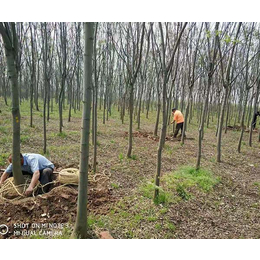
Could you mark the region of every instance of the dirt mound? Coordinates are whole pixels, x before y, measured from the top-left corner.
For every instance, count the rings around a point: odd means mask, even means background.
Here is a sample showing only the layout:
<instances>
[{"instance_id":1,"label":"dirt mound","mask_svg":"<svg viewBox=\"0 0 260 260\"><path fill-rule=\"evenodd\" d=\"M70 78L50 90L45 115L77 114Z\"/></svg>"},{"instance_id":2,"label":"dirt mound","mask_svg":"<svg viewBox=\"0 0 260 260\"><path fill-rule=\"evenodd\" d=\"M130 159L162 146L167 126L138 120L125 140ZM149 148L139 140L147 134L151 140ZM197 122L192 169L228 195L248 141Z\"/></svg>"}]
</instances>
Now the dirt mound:
<instances>
[{"instance_id":1,"label":"dirt mound","mask_svg":"<svg viewBox=\"0 0 260 260\"><path fill-rule=\"evenodd\" d=\"M133 137L146 138L150 139L154 141L159 141L159 137L158 136L154 136L152 132L147 132L135 131L137 132L133 132L132 135ZM127 137L128 136L128 132L124 132L123 137Z\"/></svg>"},{"instance_id":2,"label":"dirt mound","mask_svg":"<svg viewBox=\"0 0 260 260\"><path fill-rule=\"evenodd\" d=\"M231 126L232 125L228 125L227 127L227 131L228 130L241 131L241 127L237 125Z\"/></svg>"},{"instance_id":3,"label":"dirt mound","mask_svg":"<svg viewBox=\"0 0 260 260\"><path fill-rule=\"evenodd\" d=\"M227 128L227 130L237 131L241 131L241 126L236 125L234 126L228 125ZM247 128L246 127L245 132L249 133L250 132L250 128ZM256 133L258 133L258 131L259 130L255 129L253 130L253 134Z\"/></svg>"},{"instance_id":4,"label":"dirt mound","mask_svg":"<svg viewBox=\"0 0 260 260\"><path fill-rule=\"evenodd\" d=\"M60 223L75 222L77 208L78 186L56 186L48 193L34 197L25 198L13 201L0 201L0 223L5 223L9 228L9 233L5 235L5 238L15 238L14 232L14 225L18 223L29 223L26 229L30 229L31 223ZM111 203L116 200L112 195L112 190L107 187L109 186L102 186L96 183L90 183L88 193L88 210L94 214L107 214L111 207Z\"/></svg>"},{"instance_id":5,"label":"dirt mound","mask_svg":"<svg viewBox=\"0 0 260 260\"><path fill-rule=\"evenodd\" d=\"M143 138L147 138L157 142L159 141L159 136L154 136L152 132L145 132L137 131L132 133L133 137ZM173 135L173 134L168 135L170 136L166 136L165 141L167 141L176 142L181 141L181 137L179 135L178 138L174 138ZM123 137L127 137L128 136L128 132L124 132ZM185 139L190 140L195 140L195 138L189 138L185 137Z\"/></svg>"}]
</instances>

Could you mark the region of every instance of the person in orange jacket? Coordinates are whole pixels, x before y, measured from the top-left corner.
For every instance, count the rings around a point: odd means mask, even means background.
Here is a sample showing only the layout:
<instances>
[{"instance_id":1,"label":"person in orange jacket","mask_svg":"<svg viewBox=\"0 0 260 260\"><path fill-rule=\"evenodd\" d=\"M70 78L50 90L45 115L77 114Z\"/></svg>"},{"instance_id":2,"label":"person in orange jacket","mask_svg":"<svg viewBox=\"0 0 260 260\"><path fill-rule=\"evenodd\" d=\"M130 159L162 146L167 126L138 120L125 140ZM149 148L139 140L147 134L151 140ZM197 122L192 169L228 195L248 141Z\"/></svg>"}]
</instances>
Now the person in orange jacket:
<instances>
[{"instance_id":1,"label":"person in orange jacket","mask_svg":"<svg viewBox=\"0 0 260 260\"><path fill-rule=\"evenodd\" d=\"M173 121L171 123L172 125L175 121L176 123L176 128L174 134L174 138L176 138L180 129L181 129L181 134L183 131L184 117L182 113L180 112L182 111L180 111L175 108L172 109Z\"/></svg>"}]
</instances>

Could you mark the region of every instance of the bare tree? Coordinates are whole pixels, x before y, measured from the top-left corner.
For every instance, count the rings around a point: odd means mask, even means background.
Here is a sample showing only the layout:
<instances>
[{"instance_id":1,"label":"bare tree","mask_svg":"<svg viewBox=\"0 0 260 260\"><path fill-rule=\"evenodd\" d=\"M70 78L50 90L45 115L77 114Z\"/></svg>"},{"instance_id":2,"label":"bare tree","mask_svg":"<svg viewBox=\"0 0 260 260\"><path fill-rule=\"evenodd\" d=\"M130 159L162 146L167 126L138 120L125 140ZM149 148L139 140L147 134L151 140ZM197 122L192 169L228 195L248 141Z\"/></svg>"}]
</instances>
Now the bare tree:
<instances>
[{"instance_id":1,"label":"bare tree","mask_svg":"<svg viewBox=\"0 0 260 260\"><path fill-rule=\"evenodd\" d=\"M15 184L18 185L24 183L24 180L21 169L20 150L20 118L19 97L18 74L17 62L18 54L18 40L16 31L16 27L15 23L4 23L0 22L0 33L2 37L4 44L6 60L7 61L8 75L11 82L12 92L12 101L13 133L12 158L12 170Z\"/></svg>"},{"instance_id":2,"label":"bare tree","mask_svg":"<svg viewBox=\"0 0 260 260\"><path fill-rule=\"evenodd\" d=\"M167 98L167 84L169 80L170 73L172 69L175 54L180 43L181 37L187 24L188 23L184 23L178 36L172 51L171 54L170 58L168 62L166 60L166 53L165 38L163 30L162 25L160 22L159 24L161 39L161 59L163 80L162 101L162 126L160 138L157 153L157 166L155 180L155 184L158 188L160 184L161 166L162 151L165 143L166 132L167 128L167 110L166 106ZM157 188L155 189L154 200L158 200L159 193L159 189ZM167 34L166 37L167 39Z\"/></svg>"},{"instance_id":3,"label":"bare tree","mask_svg":"<svg viewBox=\"0 0 260 260\"><path fill-rule=\"evenodd\" d=\"M132 23L128 23L127 27L125 28L126 32L126 41L124 44L120 38L120 49L117 48L118 44L113 38L114 46L119 56L123 61L126 67L127 71L126 83L128 88L129 94L129 119L130 117L129 126L129 133L128 131L129 137L128 146L127 157L130 158L132 153L132 144L133 136L132 138L133 119L134 87L141 64L142 58L142 54L144 38L145 30L145 23L142 24L142 28L140 32L140 26L138 22L136 25L135 32Z\"/></svg>"},{"instance_id":4,"label":"bare tree","mask_svg":"<svg viewBox=\"0 0 260 260\"><path fill-rule=\"evenodd\" d=\"M234 43L232 47L231 52L228 58L228 62L226 68L224 69L223 59L220 42L219 33L219 32L216 33L219 52L220 58L220 63L222 79L222 83L225 91L223 99L220 113L220 117L218 126L217 141L217 162L221 162L221 151L222 131L224 118L224 114L227 102L227 99L230 91L231 83L231 69L235 48L237 46L236 42L238 38L240 30L242 23L239 23L237 27L237 31L235 36Z\"/></svg>"},{"instance_id":5,"label":"bare tree","mask_svg":"<svg viewBox=\"0 0 260 260\"><path fill-rule=\"evenodd\" d=\"M94 28L94 23L84 23L85 44L84 51L84 92L82 121L81 142L80 172L80 178L78 200L77 212L77 216L74 230L72 235L77 238L87 238L87 202L88 180L88 173L89 151L89 142L90 124L91 110L92 88L92 62L93 50Z\"/></svg>"},{"instance_id":6,"label":"bare tree","mask_svg":"<svg viewBox=\"0 0 260 260\"><path fill-rule=\"evenodd\" d=\"M216 36L213 38L212 36L212 43L210 43L210 37L209 32L210 32L208 23L205 24L207 32L207 51L208 57L207 55L208 60L207 67L207 74L208 78L207 79L207 83L206 94L203 106L203 110L199 129L198 151L198 152L196 168L198 170L200 167L201 155L202 143L204 127L205 118L206 114L206 110L208 109L209 95L212 83L212 79L214 71L217 52L217 45ZM215 26L215 36L217 31L218 32L219 25L218 21Z\"/></svg>"}]
</instances>

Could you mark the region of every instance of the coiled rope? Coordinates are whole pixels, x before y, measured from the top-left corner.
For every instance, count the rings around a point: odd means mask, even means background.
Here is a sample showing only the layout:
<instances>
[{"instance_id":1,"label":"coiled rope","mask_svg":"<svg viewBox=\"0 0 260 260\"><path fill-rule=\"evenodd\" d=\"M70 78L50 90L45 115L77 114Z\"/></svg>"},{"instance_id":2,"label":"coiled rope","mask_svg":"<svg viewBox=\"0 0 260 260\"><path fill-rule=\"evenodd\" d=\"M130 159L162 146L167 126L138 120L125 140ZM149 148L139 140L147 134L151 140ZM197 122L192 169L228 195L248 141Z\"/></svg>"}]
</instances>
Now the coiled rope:
<instances>
[{"instance_id":1,"label":"coiled rope","mask_svg":"<svg viewBox=\"0 0 260 260\"><path fill-rule=\"evenodd\" d=\"M0 188L0 199L10 201L20 199L26 197L24 193L29 186L31 181L31 176L24 175L25 183L20 185L15 185L13 177L9 178L4 182ZM54 189L60 188L67 185L78 185L79 181L79 170L74 168L68 168L60 171L57 179L49 183L42 185L39 181L33 191L32 196L35 197L38 189L42 189L47 185L59 183L60 185L53 188ZM97 173L93 175L88 175L88 181L92 183L97 184L104 186L109 180L111 173L106 169L101 173Z\"/></svg>"}]
</instances>

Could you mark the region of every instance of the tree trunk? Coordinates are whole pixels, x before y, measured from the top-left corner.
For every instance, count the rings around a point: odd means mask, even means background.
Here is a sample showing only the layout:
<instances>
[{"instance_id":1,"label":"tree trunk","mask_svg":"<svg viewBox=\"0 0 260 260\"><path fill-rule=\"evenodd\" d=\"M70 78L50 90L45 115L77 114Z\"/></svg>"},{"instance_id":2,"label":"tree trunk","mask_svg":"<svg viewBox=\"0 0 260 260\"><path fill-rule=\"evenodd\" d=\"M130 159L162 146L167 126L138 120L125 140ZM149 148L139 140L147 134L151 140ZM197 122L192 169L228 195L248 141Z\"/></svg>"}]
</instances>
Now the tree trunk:
<instances>
[{"instance_id":1,"label":"tree trunk","mask_svg":"<svg viewBox=\"0 0 260 260\"><path fill-rule=\"evenodd\" d=\"M142 99L143 91L144 87L142 85L142 87L139 100L139 104L138 108L137 117L138 129L140 129L140 121L141 111Z\"/></svg>"},{"instance_id":2,"label":"tree trunk","mask_svg":"<svg viewBox=\"0 0 260 260\"><path fill-rule=\"evenodd\" d=\"M167 89L166 91L167 86L166 79L164 79L163 91L162 110L162 127L161 132L160 139L157 152L157 167L155 179L155 185L158 186L155 188L154 199L155 201L158 200L159 193L159 189L157 187L159 187L160 183L161 168L161 164L162 152L165 142L166 133L167 127L167 108L166 110Z\"/></svg>"},{"instance_id":3,"label":"tree trunk","mask_svg":"<svg viewBox=\"0 0 260 260\"><path fill-rule=\"evenodd\" d=\"M46 112L47 96L47 86L45 85L47 85L45 82L44 86L45 84L44 100L43 111L43 132L44 140L43 153L46 154L47 150L47 140L46 125ZM45 81L46 83L46 80Z\"/></svg>"},{"instance_id":4,"label":"tree trunk","mask_svg":"<svg viewBox=\"0 0 260 260\"><path fill-rule=\"evenodd\" d=\"M96 23L95 33L94 48L94 81L95 83L93 91L94 95L93 94L94 99L93 110L94 111L93 116L94 118L93 123L94 125L92 134L94 138L93 139L93 172L96 173L97 159L97 117L97 112L98 106L97 104L98 100L97 95L98 97L98 83L97 64L97 52L96 43L97 39L98 23Z\"/></svg>"},{"instance_id":5,"label":"tree trunk","mask_svg":"<svg viewBox=\"0 0 260 260\"><path fill-rule=\"evenodd\" d=\"M160 115L161 107L160 101L158 98L158 104L157 113L155 126L154 133L153 132L154 136L156 136L158 135L158 128Z\"/></svg>"},{"instance_id":6,"label":"tree trunk","mask_svg":"<svg viewBox=\"0 0 260 260\"><path fill-rule=\"evenodd\" d=\"M13 125L12 160L12 169L14 180L15 185L19 185L24 183L24 178L22 174L21 168L20 149L20 117L19 98L19 94L18 77L16 65L17 48L17 36L16 32L15 23L11 23L11 30L10 27L5 28L3 24L4 23L0 23L0 33L2 36L4 44L7 64L8 74L11 83L12 93L12 116L13 120L12 121ZM12 35L13 37L11 40L7 35Z\"/></svg>"},{"instance_id":7,"label":"tree trunk","mask_svg":"<svg viewBox=\"0 0 260 260\"><path fill-rule=\"evenodd\" d=\"M244 124L246 111L246 107L247 103L249 90L248 89L244 90L246 91L246 94L244 104L242 115L241 122L241 132L239 141L238 146L238 151L240 154L241 150L241 147L243 136L245 126Z\"/></svg>"},{"instance_id":8,"label":"tree trunk","mask_svg":"<svg viewBox=\"0 0 260 260\"><path fill-rule=\"evenodd\" d=\"M229 86L226 86L225 89L224 97L223 102L221 108L219 120L219 122L217 134L217 162L221 162L221 147L222 135L222 131L224 119L225 110L227 101L228 94L229 90Z\"/></svg>"},{"instance_id":9,"label":"tree trunk","mask_svg":"<svg viewBox=\"0 0 260 260\"><path fill-rule=\"evenodd\" d=\"M62 83L60 92L59 97L59 132L62 133L63 121L63 92L64 88L65 80L62 79Z\"/></svg>"},{"instance_id":10,"label":"tree trunk","mask_svg":"<svg viewBox=\"0 0 260 260\"><path fill-rule=\"evenodd\" d=\"M133 88L134 88L133 84L130 84L130 90L129 107L129 134L128 132L129 136L128 149L127 153L127 157L130 158L131 158L132 148L132 134L133 118Z\"/></svg>"},{"instance_id":11,"label":"tree trunk","mask_svg":"<svg viewBox=\"0 0 260 260\"><path fill-rule=\"evenodd\" d=\"M93 49L94 27L94 23L84 23L85 42L84 53L84 92L82 121L81 142L80 172L80 177L78 197L77 211L77 215L73 236L77 238L87 238L87 201L88 179L88 173L89 151L89 143L90 125L91 109L92 87L92 59Z\"/></svg>"},{"instance_id":12,"label":"tree trunk","mask_svg":"<svg viewBox=\"0 0 260 260\"><path fill-rule=\"evenodd\" d=\"M181 137L181 144L184 144L185 133L187 128L188 118L189 114L190 106L192 99L192 92L193 86L189 88L189 92L188 101L185 113L184 121L183 130Z\"/></svg>"},{"instance_id":13,"label":"tree trunk","mask_svg":"<svg viewBox=\"0 0 260 260\"><path fill-rule=\"evenodd\" d=\"M257 105L259 93L260 87L260 80L258 80L258 82L256 92L254 103L253 108L253 118L254 116L257 111ZM249 146L252 147L252 139L253 127L252 129L253 119L250 127L249 143Z\"/></svg>"}]
</instances>

